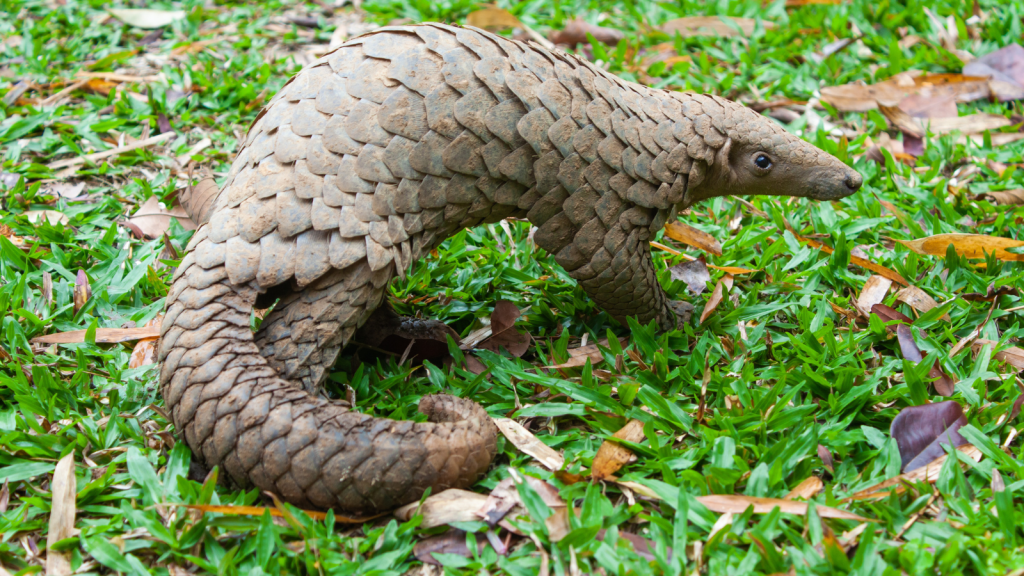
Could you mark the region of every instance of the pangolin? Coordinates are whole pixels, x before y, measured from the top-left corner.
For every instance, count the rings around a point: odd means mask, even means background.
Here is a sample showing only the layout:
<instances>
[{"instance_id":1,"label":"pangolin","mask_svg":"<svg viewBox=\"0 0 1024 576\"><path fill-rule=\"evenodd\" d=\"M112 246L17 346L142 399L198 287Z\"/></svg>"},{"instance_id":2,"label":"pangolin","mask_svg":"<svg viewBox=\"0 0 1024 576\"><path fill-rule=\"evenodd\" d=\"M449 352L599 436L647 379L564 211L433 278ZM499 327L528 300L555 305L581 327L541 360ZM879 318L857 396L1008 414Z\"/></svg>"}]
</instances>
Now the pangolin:
<instances>
[{"instance_id":1,"label":"pangolin","mask_svg":"<svg viewBox=\"0 0 1024 576\"><path fill-rule=\"evenodd\" d=\"M700 200L723 195L776 194L827 200L848 196L862 184L859 173L747 108L716 96L658 90L625 81L579 58L468 27L424 24L386 27L345 43L296 74L260 113L241 144L223 188L207 204L190 208L200 222L169 288L159 347L161 392L175 424L199 462L220 466L237 485L271 491L299 506L362 513L385 510L420 498L424 491L469 486L486 471L496 450L496 431L484 409L469 400L443 395L425 396L419 406L430 421L419 423L372 418L317 394L319 386L340 351L383 301L389 281L460 229L510 217L527 218L536 228L535 239L602 308L621 321L630 316L669 329L677 326L676 308L659 284L648 241L678 211ZM249 323L257 298L278 302L254 335Z\"/></svg>"}]
</instances>

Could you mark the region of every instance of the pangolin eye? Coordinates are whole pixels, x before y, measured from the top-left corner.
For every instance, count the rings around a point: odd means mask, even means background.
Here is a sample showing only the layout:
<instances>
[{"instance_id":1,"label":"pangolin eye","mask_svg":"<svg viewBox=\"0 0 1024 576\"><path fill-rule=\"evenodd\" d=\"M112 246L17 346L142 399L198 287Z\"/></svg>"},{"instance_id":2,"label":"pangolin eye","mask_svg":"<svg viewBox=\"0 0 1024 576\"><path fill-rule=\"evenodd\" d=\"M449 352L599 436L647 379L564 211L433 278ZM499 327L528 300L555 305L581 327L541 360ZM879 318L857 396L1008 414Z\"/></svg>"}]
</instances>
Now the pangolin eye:
<instances>
[{"instance_id":1,"label":"pangolin eye","mask_svg":"<svg viewBox=\"0 0 1024 576\"><path fill-rule=\"evenodd\" d=\"M772 167L772 163L771 159L767 156L763 154L759 154L755 159L755 164L759 169L766 170L770 169Z\"/></svg>"}]
</instances>

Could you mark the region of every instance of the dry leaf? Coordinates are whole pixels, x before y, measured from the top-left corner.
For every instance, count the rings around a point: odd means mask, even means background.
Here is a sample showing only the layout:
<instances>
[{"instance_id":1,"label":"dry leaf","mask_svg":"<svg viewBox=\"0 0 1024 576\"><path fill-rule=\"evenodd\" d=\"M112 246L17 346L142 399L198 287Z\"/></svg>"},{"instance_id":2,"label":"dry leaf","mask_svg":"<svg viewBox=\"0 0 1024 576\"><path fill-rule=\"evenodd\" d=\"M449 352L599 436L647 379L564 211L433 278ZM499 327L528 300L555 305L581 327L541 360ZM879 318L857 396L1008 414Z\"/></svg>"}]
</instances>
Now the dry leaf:
<instances>
[{"instance_id":1,"label":"dry leaf","mask_svg":"<svg viewBox=\"0 0 1024 576\"><path fill-rule=\"evenodd\" d=\"M898 106L907 110L913 107L914 101L908 101L906 108L902 105L907 98L913 95L918 95L925 100L934 101L952 97L957 102L968 102L989 97L992 92L989 79L983 76L967 76L959 74L923 74L919 71L908 71L896 75L884 81L871 85L855 83L821 88L821 99L842 112L865 112L883 106L894 107Z\"/></svg>"},{"instance_id":2,"label":"dry leaf","mask_svg":"<svg viewBox=\"0 0 1024 576\"><path fill-rule=\"evenodd\" d=\"M964 74L989 77L996 82L1001 82L1017 88L1024 87L1024 48L1015 43L990 53L966 64L963 70ZM1005 98L1000 95L999 100L1020 99L1011 92Z\"/></svg>"},{"instance_id":3,"label":"dry leaf","mask_svg":"<svg viewBox=\"0 0 1024 576\"><path fill-rule=\"evenodd\" d=\"M946 453L943 446L951 444L954 448L967 444L967 440L960 435L958 430L967 423L962 407L955 400L916 406L910 406L901 410L891 424L890 435L897 441L902 461L901 471L910 472L927 465L936 458Z\"/></svg>"},{"instance_id":4,"label":"dry leaf","mask_svg":"<svg viewBox=\"0 0 1024 576\"><path fill-rule=\"evenodd\" d=\"M1008 347L993 354L993 358L1006 363L1020 370L1024 370L1024 349L1017 347ZM986 345L992 346L994 350L999 342L985 339L976 339L971 344L973 352L977 353Z\"/></svg>"},{"instance_id":5,"label":"dry leaf","mask_svg":"<svg viewBox=\"0 0 1024 576\"><path fill-rule=\"evenodd\" d=\"M129 359L129 368L137 368L146 365L157 363L157 345L159 341L159 337L153 337L139 340L134 347ZM158 335L163 318L163 314L159 314L144 325L143 328L155 329Z\"/></svg>"},{"instance_id":6,"label":"dry leaf","mask_svg":"<svg viewBox=\"0 0 1024 576\"><path fill-rule=\"evenodd\" d=\"M897 320L909 324L913 324L913 319L886 305L882 304L876 304L871 307L870 312L881 318L884 322L888 323ZM896 329L896 325L887 325L886 328L891 332L895 333Z\"/></svg>"},{"instance_id":7,"label":"dry leaf","mask_svg":"<svg viewBox=\"0 0 1024 576\"><path fill-rule=\"evenodd\" d=\"M606 439L602 443L593 461L591 475L594 480L598 481L612 478L613 474L634 458L634 453L619 443ZM636 443L644 439L643 422L632 418L622 429L616 432L612 437Z\"/></svg>"},{"instance_id":8,"label":"dry leaf","mask_svg":"<svg viewBox=\"0 0 1024 576\"><path fill-rule=\"evenodd\" d=\"M554 30L549 33L548 39L555 44L574 46L589 43L587 36L588 32L596 41L613 46L626 37L621 31L591 24L578 17L565 25L562 30Z\"/></svg>"},{"instance_id":9,"label":"dry leaf","mask_svg":"<svg viewBox=\"0 0 1024 576\"><path fill-rule=\"evenodd\" d=\"M1012 124L1011 120L1002 115L985 113L980 113L950 118L933 118L925 120L914 118L899 108L879 106L879 110L897 127L907 133L920 138L929 133L936 135L946 134L956 131L966 134L980 134L986 131L992 131Z\"/></svg>"},{"instance_id":10,"label":"dry leaf","mask_svg":"<svg viewBox=\"0 0 1024 576\"><path fill-rule=\"evenodd\" d=\"M998 205L1017 205L1024 204L1024 189L1013 189L1011 190L989 191L978 195L978 199L987 199Z\"/></svg>"},{"instance_id":11,"label":"dry leaf","mask_svg":"<svg viewBox=\"0 0 1024 576\"><path fill-rule=\"evenodd\" d=\"M903 288L896 296L896 300L904 303L910 306L922 314L938 307L938 303L929 295L921 289L911 285ZM948 314L944 314L941 319L951 322L951 318Z\"/></svg>"},{"instance_id":12,"label":"dry leaf","mask_svg":"<svg viewBox=\"0 0 1024 576\"><path fill-rule=\"evenodd\" d=\"M948 455L944 454L927 465L882 482L869 488L860 491L849 497L845 498L840 502L847 502L861 500L875 500L888 498L892 492L899 494L903 493L908 485L923 481L934 483L938 478L942 467ZM972 445L966 444L956 449L976 462L980 461L982 456L981 451Z\"/></svg>"},{"instance_id":13,"label":"dry leaf","mask_svg":"<svg viewBox=\"0 0 1024 576\"><path fill-rule=\"evenodd\" d=\"M692 227L680 221L673 221L665 225L665 235L675 240L718 256L722 256L722 246L714 237L707 233Z\"/></svg>"},{"instance_id":14,"label":"dry leaf","mask_svg":"<svg viewBox=\"0 0 1024 576\"><path fill-rule=\"evenodd\" d=\"M53 210L32 210L24 212L24 214L30 223L38 223L44 219L52 226L59 224L67 225L69 222L69 218L61 212Z\"/></svg>"},{"instance_id":15,"label":"dry leaf","mask_svg":"<svg viewBox=\"0 0 1024 576\"><path fill-rule=\"evenodd\" d=\"M701 324L715 311L722 300L725 292L733 287L734 279L732 275L726 274L716 285L701 315L699 324Z\"/></svg>"},{"instance_id":16,"label":"dry leaf","mask_svg":"<svg viewBox=\"0 0 1024 576\"><path fill-rule=\"evenodd\" d=\"M51 505L47 538L46 575L64 576L72 574L71 561L71 554L67 552L60 552L51 548L59 541L74 536L76 511L76 485L74 451L60 459L54 471L50 488L51 494Z\"/></svg>"},{"instance_id":17,"label":"dry leaf","mask_svg":"<svg viewBox=\"0 0 1024 576\"><path fill-rule=\"evenodd\" d=\"M707 284L711 279L705 259L702 256L695 260L683 262L672 267L669 270L672 280L681 281L685 283L689 291L694 295L698 295L705 291Z\"/></svg>"},{"instance_id":18,"label":"dry leaf","mask_svg":"<svg viewBox=\"0 0 1024 576\"><path fill-rule=\"evenodd\" d=\"M760 269L749 269L741 267L729 266L720 266L707 264L708 268L722 271L733 275L750 274L760 271ZM674 255L680 256L684 259L691 262L698 259L694 257L683 253L675 249L655 241L648 242L651 247L668 252Z\"/></svg>"},{"instance_id":19,"label":"dry leaf","mask_svg":"<svg viewBox=\"0 0 1024 576\"><path fill-rule=\"evenodd\" d=\"M1024 261L1024 254L1016 254L1006 251L1010 248L1018 248L1024 245L1024 241L1015 240L1008 238L974 234L941 234L911 241L895 239L891 239L920 254L945 257L948 247L953 246L957 254L972 259L985 259L985 253L994 253L997 259L1007 261Z\"/></svg>"},{"instance_id":20,"label":"dry leaf","mask_svg":"<svg viewBox=\"0 0 1024 576\"><path fill-rule=\"evenodd\" d=\"M829 472L834 474L834 461L830 451L824 446L819 444L817 449L817 453L819 457L822 461L823 465Z\"/></svg>"},{"instance_id":21,"label":"dry leaf","mask_svg":"<svg viewBox=\"0 0 1024 576\"><path fill-rule=\"evenodd\" d=\"M892 284L892 280L879 275L871 275L865 283L859 296L855 304L856 308L864 318L869 318L871 312L872 306L879 304L883 301Z\"/></svg>"},{"instance_id":22,"label":"dry leaf","mask_svg":"<svg viewBox=\"0 0 1024 576\"><path fill-rule=\"evenodd\" d=\"M286 517L285 513L278 507L270 507L223 505L199 505L177 504L171 504L206 513L218 513L222 514L261 517L267 511L274 517ZM358 518L335 515L336 522L355 524L362 524L387 513L382 513L371 516ZM318 511L301 510L312 519L319 521L326 519L326 513Z\"/></svg>"},{"instance_id":23,"label":"dry leaf","mask_svg":"<svg viewBox=\"0 0 1024 576\"><path fill-rule=\"evenodd\" d=\"M555 471L562 469L564 465L564 459L561 454L546 445L520 424L508 418L492 418L494 423L506 438L518 449L522 452L533 457L550 470Z\"/></svg>"},{"instance_id":24,"label":"dry leaf","mask_svg":"<svg viewBox=\"0 0 1024 576\"><path fill-rule=\"evenodd\" d=\"M146 237L153 239L159 237L169 229L172 217L176 219L185 230L196 230L196 225L188 216L183 207L179 205L170 210L161 207L159 201L156 196L151 196L132 216L129 221L138 227Z\"/></svg>"},{"instance_id":25,"label":"dry leaf","mask_svg":"<svg viewBox=\"0 0 1024 576\"><path fill-rule=\"evenodd\" d=\"M558 489L543 480L530 476L521 476L511 471L513 476L505 479L498 483L487 498L485 502L477 511L477 519L482 519L493 527L503 520L513 509L525 510L516 484L525 482L539 496L545 504L552 508L566 508L566 503L559 495Z\"/></svg>"},{"instance_id":26,"label":"dry leaf","mask_svg":"<svg viewBox=\"0 0 1024 576\"><path fill-rule=\"evenodd\" d=\"M118 343L137 340L159 338L159 324L140 328L97 328L95 332L95 342L105 344ZM85 342L85 336L88 330L76 330L41 336L31 339L29 343L46 345L57 344L69 344Z\"/></svg>"},{"instance_id":27,"label":"dry leaf","mask_svg":"<svg viewBox=\"0 0 1024 576\"><path fill-rule=\"evenodd\" d=\"M425 564L436 566L442 566L441 562L435 558L432 554L452 554L468 558L474 558L474 553L469 550L466 544L466 532L452 528L443 534L432 536L417 542L414 547L413 553L417 559ZM478 539L476 555L481 554L487 546L488 541Z\"/></svg>"},{"instance_id":28,"label":"dry leaf","mask_svg":"<svg viewBox=\"0 0 1024 576\"><path fill-rule=\"evenodd\" d=\"M810 476L800 483L783 498L785 500L792 500L799 498L809 500L823 490L824 485L821 479L815 476Z\"/></svg>"},{"instance_id":29,"label":"dry leaf","mask_svg":"<svg viewBox=\"0 0 1024 576\"><path fill-rule=\"evenodd\" d=\"M69 182L54 182L47 185L42 189L42 193L62 197L68 199L74 199L79 197L85 188L85 182L79 182L75 183Z\"/></svg>"},{"instance_id":30,"label":"dry leaf","mask_svg":"<svg viewBox=\"0 0 1024 576\"><path fill-rule=\"evenodd\" d=\"M494 7L489 7L471 12L466 16L466 24L479 28L493 32L514 28L520 28L522 25L518 18L506 10Z\"/></svg>"},{"instance_id":31,"label":"dry leaf","mask_svg":"<svg viewBox=\"0 0 1024 576\"><path fill-rule=\"evenodd\" d=\"M563 363L544 367L546 369L558 369L579 367L585 365L588 358L594 366L605 359L600 351L599 346L607 348L609 343L608 339L604 339L594 344L590 344L577 348L568 350L569 357L567 361ZM627 344L627 339L620 339L620 345L624 348Z\"/></svg>"},{"instance_id":32,"label":"dry leaf","mask_svg":"<svg viewBox=\"0 0 1024 576\"><path fill-rule=\"evenodd\" d=\"M84 270L79 269L76 276L75 284L73 290L74 310L76 314L82 309L91 297L91 287L87 276Z\"/></svg>"},{"instance_id":33,"label":"dry leaf","mask_svg":"<svg viewBox=\"0 0 1024 576\"><path fill-rule=\"evenodd\" d=\"M124 23L133 26L144 29L154 29L163 27L186 17L186 12L181 10L134 9L108 9L107 11L113 16Z\"/></svg>"},{"instance_id":34,"label":"dry leaf","mask_svg":"<svg viewBox=\"0 0 1024 576\"><path fill-rule=\"evenodd\" d=\"M850 259L850 263L872 271L876 274L900 284L904 285L908 285L907 281L895 271L851 254ZM812 247L831 255L834 251L832 248L816 240L803 237L796 233L787 222L786 227L801 243L805 243Z\"/></svg>"},{"instance_id":35,"label":"dry leaf","mask_svg":"<svg viewBox=\"0 0 1024 576\"><path fill-rule=\"evenodd\" d=\"M902 323L896 326L896 334L904 358L916 363L920 363L924 358L913 337L913 333L909 325ZM937 393L943 396L949 397L953 395L955 391L955 381L943 372L940 365L937 360L933 367L929 370L928 377L934 380L933 384Z\"/></svg>"},{"instance_id":36,"label":"dry leaf","mask_svg":"<svg viewBox=\"0 0 1024 576\"><path fill-rule=\"evenodd\" d=\"M666 22L659 27L661 31L671 36L678 32L682 37L705 36L715 36L728 37L740 35L747 36L752 34L758 21L748 18L732 18L724 16L696 16L674 19ZM774 23L762 20L760 22L764 29L772 29L776 27Z\"/></svg>"},{"instance_id":37,"label":"dry leaf","mask_svg":"<svg viewBox=\"0 0 1024 576\"><path fill-rule=\"evenodd\" d=\"M423 516L420 528L426 529L444 525L454 522L476 521L480 519L478 512L483 505L489 499L486 495L459 489L448 489L436 494L431 495L422 502L415 502L401 507L394 511L394 516L404 522L419 514Z\"/></svg>"},{"instance_id":38,"label":"dry leaf","mask_svg":"<svg viewBox=\"0 0 1024 576\"><path fill-rule=\"evenodd\" d=\"M507 301L501 300L495 303L495 308L492 314L490 327L491 335L474 347L497 352L504 348L510 354L516 357L520 357L527 351L532 340L528 334L519 331L514 325L522 312L515 305Z\"/></svg>"},{"instance_id":39,"label":"dry leaf","mask_svg":"<svg viewBox=\"0 0 1024 576\"><path fill-rule=\"evenodd\" d=\"M961 295L961 298L967 301L978 302L992 302L1003 296L1015 296L1020 293L1015 287L1009 286L1002 286L996 290L994 283L988 286L986 294L976 293L965 293Z\"/></svg>"},{"instance_id":40,"label":"dry leaf","mask_svg":"<svg viewBox=\"0 0 1024 576\"><path fill-rule=\"evenodd\" d=\"M740 495L722 495L701 496L694 498L713 512L739 514L744 512L748 507L753 506L754 513L761 514L769 513L777 507L781 512L803 516L807 513L807 503L773 498L765 498ZM819 517L869 522L875 521L849 512L826 506L816 506Z\"/></svg>"}]
</instances>

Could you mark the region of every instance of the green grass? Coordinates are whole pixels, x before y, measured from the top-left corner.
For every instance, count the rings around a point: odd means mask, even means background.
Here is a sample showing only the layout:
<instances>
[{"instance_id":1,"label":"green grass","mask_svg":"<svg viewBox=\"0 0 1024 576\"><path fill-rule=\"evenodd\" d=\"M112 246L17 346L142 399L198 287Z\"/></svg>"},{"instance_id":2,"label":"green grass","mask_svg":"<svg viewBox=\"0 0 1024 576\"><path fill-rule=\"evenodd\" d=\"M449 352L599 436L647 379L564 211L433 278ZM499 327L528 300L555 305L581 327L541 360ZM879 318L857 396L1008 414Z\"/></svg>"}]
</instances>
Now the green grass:
<instances>
[{"instance_id":1,"label":"green grass","mask_svg":"<svg viewBox=\"0 0 1024 576\"><path fill-rule=\"evenodd\" d=\"M706 574L1003 574L1024 566L1024 481L1019 438L1000 448L1023 424L1006 418L1020 392L1015 370L968 347L950 359L949 349L984 322L979 336L1011 346L1024 336L1019 296L1002 296L988 319L991 304L957 297L995 285L1023 287L1021 264L916 255L894 241L957 231L1020 238L1024 207L996 205L977 197L985 191L1024 188L1024 169L996 173L984 162L1021 163L1024 143L993 147L958 144L952 135L930 140L916 167L864 160L865 140L889 128L878 113L820 116L856 132L847 155L866 180L861 193L834 203L768 198L749 199L767 218L727 197L697 207L685 221L720 240L725 252L708 263L749 268L708 321L666 334L645 326L619 327L529 238L526 224L511 223L516 250L498 225L461 232L391 292L398 311L442 319L465 336L504 298L530 310L519 322L536 340L523 359L481 354L491 371L486 379L464 370L359 363L344 351L328 386L335 395L354 387L362 411L397 418L413 418L421 395L440 390L478 400L492 415L516 417L565 458L569 473L590 467L600 443L632 418L642 419L647 434L620 478L653 486L672 499L626 501L617 485L564 484L502 438L494 467L476 490L490 490L513 469L550 481L581 510L569 537L552 544L543 525L544 506L527 503L531 516L520 524L537 539L522 539L505 558L489 550L471 559L447 557L447 573L533 574L541 569L541 544L555 573L675 573L683 569L665 548L687 546L686 573L695 571L694 544L699 542ZM41 87L0 108L0 171L25 177L0 197L0 473L10 500L0 495L0 563L13 573L43 573L54 464L74 452L78 513L73 536L55 544L84 573L179 574L180 567L221 574L399 574L419 567L411 548L429 531L385 517L359 526L310 520L298 511L290 522L271 523L269 518L194 514L169 504L265 504L260 495L187 479L189 452L162 414L154 365L128 369L131 345L78 344L34 349L28 339L57 331L143 324L161 311L172 272L159 263L164 242L138 240L117 223L153 194L169 202L183 181L170 162L205 136L214 144L193 159L223 175L240 137L268 98L297 70L306 48L329 43L331 27L311 32L284 21L283 13L323 14L316 4L161 2L145 7L187 10L154 44L138 44L147 32L101 18L112 3L89 0L0 0L0 95L22 80ZM927 10L965 30L973 1L854 2L787 9L782 3L527 2L499 4L539 31L560 27L577 15L627 33L619 47L593 50L612 71L634 81L642 70L657 86L717 93L747 102L813 99L818 88L860 80L875 82L902 71L959 72L961 63L941 45ZM888 429L898 411L933 394L880 321L852 325L830 305L851 309L870 273L848 263L856 245L934 297L942 306L913 322L923 353L960 381L954 399L962 404L983 460L944 468L938 480L876 502L842 504L838 500L899 473L900 455ZM835 545L857 522L780 514L739 513L711 539L717 517L691 497L713 493L781 497L812 474L823 478L826 489L812 500L878 520L851 537L847 554ZM87 201L55 198L45 181L54 175L46 163L109 147L119 134L155 134L162 114L178 133L166 149L137 151L79 170ZM956 46L977 56L1021 40L1024 1L980 0L983 19ZM747 38L672 38L651 30L669 18L702 14L759 17L778 25ZM142 97L78 92L57 107L35 105L81 71L113 72L123 68L166 78L130 89ZM369 0L364 18L382 24L398 18L461 21L477 4L464 0ZM607 351L601 364L559 372L535 369L565 360L566 350L610 335L627 338L632 355ZM693 61L641 69L638 49L670 41ZM670 293L703 309L711 291L694 298L666 270L681 259L656 251L661 280ZM810 132L803 117L787 127L834 154L841 144L823 132ZM858 30L862 41L816 64L812 53ZM69 218L67 225L30 224L24 211L58 209ZM93 296L76 314L72 294L79 269L88 274ZM784 222L837 248L832 256L800 244ZM1013 116L1022 106L979 101L959 108ZM649 539L655 560L644 559L619 535L628 531ZM174 223L168 239L180 252L191 235ZM44 272L53 277L52 303L41 297ZM819 444L835 457L834 474L824 470ZM906 33L929 40L904 49L896 43ZM892 202L910 219L903 223L878 201ZM203 49L176 55L192 42L218 40ZM914 317L912 309L895 301L894 289L884 302ZM994 493L990 483L998 469L1007 491ZM403 304L418 297L438 297L422 307ZM955 170L978 167L966 184ZM705 384L703 420L696 415Z\"/></svg>"}]
</instances>

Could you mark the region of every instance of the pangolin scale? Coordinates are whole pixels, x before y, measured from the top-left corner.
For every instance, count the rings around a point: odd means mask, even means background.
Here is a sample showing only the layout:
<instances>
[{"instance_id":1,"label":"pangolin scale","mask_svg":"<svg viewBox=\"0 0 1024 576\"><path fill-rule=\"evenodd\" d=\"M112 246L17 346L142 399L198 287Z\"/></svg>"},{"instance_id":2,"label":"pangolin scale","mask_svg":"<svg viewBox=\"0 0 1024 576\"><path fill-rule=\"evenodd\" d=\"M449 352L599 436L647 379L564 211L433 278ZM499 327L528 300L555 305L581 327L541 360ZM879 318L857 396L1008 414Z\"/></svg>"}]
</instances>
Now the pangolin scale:
<instances>
[{"instance_id":1,"label":"pangolin scale","mask_svg":"<svg viewBox=\"0 0 1024 576\"><path fill-rule=\"evenodd\" d=\"M677 211L701 199L730 194L779 194L826 199L845 197L861 185L858 173L746 108L719 97L658 90L626 82L583 60L466 27L426 24L383 28L345 43L295 75L258 116L240 147L225 185L209 205L189 207L202 220L172 281L159 347L161 391L176 427L201 463L220 466L237 485L268 490L299 506L362 513L380 511L418 499L424 491L469 486L488 469L496 448L496 431L484 409L471 401L444 395L426 396L419 405L431 421L418 423L372 418L317 395L318 388L341 349L383 300L389 281L460 229L509 217L526 218L538 228L534 237L601 307L620 320L630 316L670 329L677 325L676 310L659 284L648 241ZM249 318L258 297L280 299L254 336Z\"/></svg>"}]
</instances>

